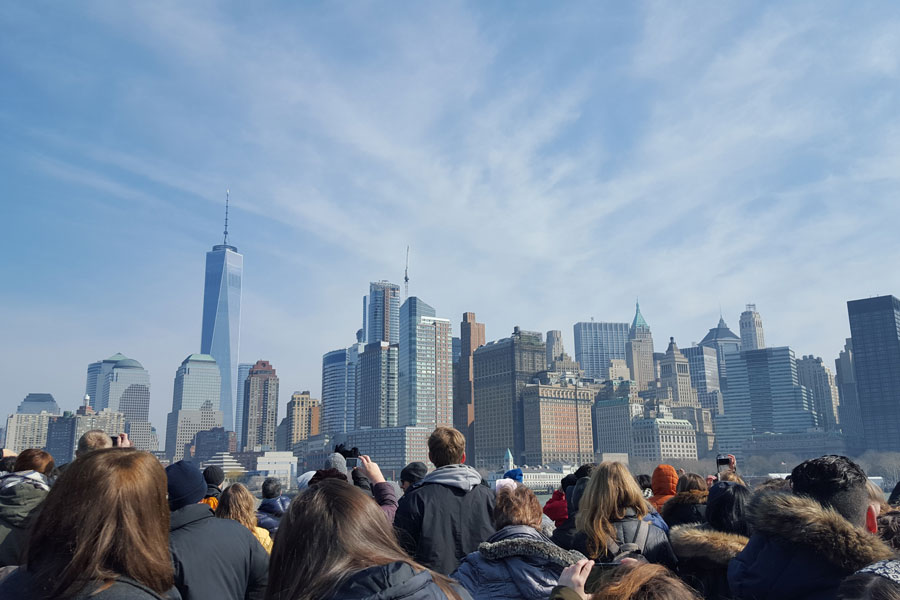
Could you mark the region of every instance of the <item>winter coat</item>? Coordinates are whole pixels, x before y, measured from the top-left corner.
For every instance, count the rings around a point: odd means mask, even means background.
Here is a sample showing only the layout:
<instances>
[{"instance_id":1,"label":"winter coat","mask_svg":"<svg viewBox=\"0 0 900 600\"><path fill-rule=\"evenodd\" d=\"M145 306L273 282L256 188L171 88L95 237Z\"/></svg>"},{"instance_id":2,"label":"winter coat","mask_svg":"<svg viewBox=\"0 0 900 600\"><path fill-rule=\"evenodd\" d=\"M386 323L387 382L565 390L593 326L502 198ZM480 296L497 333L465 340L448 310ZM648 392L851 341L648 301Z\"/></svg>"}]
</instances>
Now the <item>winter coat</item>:
<instances>
[{"instance_id":1,"label":"winter coat","mask_svg":"<svg viewBox=\"0 0 900 600\"><path fill-rule=\"evenodd\" d=\"M651 479L651 483L653 494L648 500L654 507L658 511L662 510L662 505L676 494L676 490L678 479L677 471L672 466L663 464L657 467L653 472Z\"/></svg>"},{"instance_id":2,"label":"winter coat","mask_svg":"<svg viewBox=\"0 0 900 600\"><path fill-rule=\"evenodd\" d=\"M580 553L561 549L541 533L529 526L514 525L505 527L479 546L479 550L466 556L452 576L469 592L474 600L545 600L556 585L564 568L584 558Z\"/></svg>"},{"instance_id":3,"label":"winter coat","mask_svg":"<svg viewBox=\"0 0 900 600\"><path fill-rule=\"evenodd\" d=\"M484 484L482 478L474 468L459 463L438 468L407 490L406 494L400 499L394 521L400 543L415 561L447 576L456 569L461 559L478 548L479 544L489 538L495 531L492 521L495 498L494 492Z\"/></svg>"},{"instance_id":4,"label":"winter coat","mask_svg":"<svg viewBox=\"0 0 900 600\"><path fill-rule=\"evenodd\" d=\"M277 531L282 516L287 510L290 503L290 499L282 495L274 498L263 499L257 509L257 524L273 534Z\"/></svg>"},{"instance_id":5,"label":"winter coat","mask_svg":"<svg viewBox=\"0 0 900 600\"><path fill-rule=\"evenodd\" d=\"M184 600L217 600L225 598L260 600L264 597L267 583L268 556L252 532L235 520L215 518L206 503L190 504L171 513L170 546L175 567L175 584Z\"/></svg>"},{"instance_id":6,"label":"winter coat","mask_svg":"<svg viewBox=\"0 0 900 600\"><path fill-rule=\"evenodd\" d=\"M266 529L257 526L252 532L256 538L270 556L272 550L273 544L273 539L270 533Z\"/></svg>"},{"instance_id":7,"label":"winter coat","mask_svg":"<svg viewBox=\"0 0 900 600\"><path fill-rule=\"evenodd\" d=\"M742 600L783 599L796 599L823 600L835 598L841 580L861 568L877 561L894 557L891 549L875 535L853 525L832 509L827 509L811 498L785 493L770 493L755 495L748 507L748 522L754 532L744 550L733 559L728 568L728 581L733 596Z\"/></svg>"},{"instance_id":8,"label":"winter coat","mask_svg":"<svg viewBox=\"0 0 900 600\"><path fill-rule=\"evenodd\" d=\"M105 590L95 593L100 583L89 584L80 592L69 600L180 600L180 596L174 588L164 595L160 595L136 581L126 577L120 577ZM0 581L0 599L25 599L36 600L42 598L40 584L31 573L22 567Z\"/></svg>"},{"instance_id":9,"label":"winter coat","mask_svg":"<svg viewBox=\"0 0 900 600\"><path fill-rule=\"evenodd\" d=\"M372 485L372 495L385 514L389 523L393 523L398 505L397 494L392 484L387 482L380 482Z\"/></svg>"},{"instance_id":10,"label":"winter coat","mask_svg":"<svg viewBox=\"0 0 900 600\"><path fill-rule=\"evenodd\" d=\"M701 594L707 600L727 600L732 598L728 584L728 564L747 544L749 539L742 535L718 531L697 523L673 528L670 533L670 543L678 561L677 572L682 579Z\"/></svg>"},{"instance_id":11,"label":"winter coat","mask_svg":"<svg viewBox=\"0 0 900 600\"><path fill-rule=\"evenodd\" d=\"M34 471L7 474L0 479L0 566L18 565L22 564L23 554L28 537L29 528L39 514L40 506L49 493L49 486L45 477L41 474Z\"/></svg>"},{"instance_id":12,"label":"winter coat","mask_svg":"<svg viewBox=\"0 0 900 600\"><path fill-rule=\"evenodd\" d=\"M543 513L553 520L558 528L564 524L568 516L568 509L566 497L564 491L558 489L553 492L551 497L546 503L543 508Z\"/></svg>"},{"instance_id":13,"label":"winter coat","mask_svg":"<svg viewBox=\"0 0 900 600\"><path fill-rule=\"evenodd\" d=\"M207 484L207 488L206 495L203 499L202 502L210 506L210 507L214 512L217 508L221 495L221 491L218 486L215 486L211 484Z\"/></svg>"},{"instance_id":14,"label":"winter coat","mask_svg":"<svg viewBox=\"0 0 900 600\"><path fill-rule=\"evenodd\" d=\"M551 591L550 600L582 600L582 596L572 588L564 586L557 586Z\"/></svg>"},{"instance_id":15,"label":"winter coat","mask_svg":"<svg viewBox=\"0 0 900 600\"><path fill-rule=\"evenodd\" d=\"M670 527L695 523L705 523L706 505L708 491L693 490L686 492L679 492L665 503L660 512L661 516Z\"/></svg>"},{"instance_id":16,"label":"winter coat","mask_svg":"<svg viewBox=\"0 0 900 600\"><path fill-rule=\"evenodd\" d=\"M570 487L566 490L567 510L567 518L562 525L558 525L551 538L554 543L564 549L571 550L574 548L574 540L576 533L576 518L581 499L590 479L589 477L584 477L579 479L575 485Z\"/></svg>"},{"instance_id":17,"label":"winter coat","mask_svg":"<svg viewBox=\"0 0 900 600\"><path fill-rule=\"evenodd\" d=\"M674 569L677 562L666 534L663 530L651 522L649 533L642 555L649 562L663 565ZM621 520L613 521L612 524L616 532L616 544L621 546L634 540L640 523L635 511L629 508L625 511L626 516ZM599 552L592 553L588 548L588 539L586 533L578 532L575 537L574 544L574 549L582 553L587 557L606 562L611 561L614 557L606 547Z\"/></svg>"},{"instance_id":18,"label":"winter coat","mask_svg":"<svg viewBox=\"0 0 900 600\"><path fill-rule=\"evenodd\" d=\"M329 599L334 600L446 600L447 596L437 585L429 571L416 572L408 563L396 562L385 565L368 568L351 575ZM471 600L470 595L458 586L456 590L462 600Z\"/></svg>"}]
</instances>

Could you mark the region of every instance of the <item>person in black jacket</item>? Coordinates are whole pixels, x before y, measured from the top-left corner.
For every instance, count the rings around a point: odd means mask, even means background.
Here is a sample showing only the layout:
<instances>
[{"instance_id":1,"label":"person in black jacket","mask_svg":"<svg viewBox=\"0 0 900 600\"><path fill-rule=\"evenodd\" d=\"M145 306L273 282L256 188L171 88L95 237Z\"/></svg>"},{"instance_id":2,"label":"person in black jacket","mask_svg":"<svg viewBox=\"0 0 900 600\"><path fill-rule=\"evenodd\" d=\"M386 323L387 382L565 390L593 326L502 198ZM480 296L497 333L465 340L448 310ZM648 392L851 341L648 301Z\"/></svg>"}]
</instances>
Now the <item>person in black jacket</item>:
<instances>
[{"instance_id":1,"label":"person in black jacket","mask_svg":"<svg viewBox=\"0 0 900 600\"><path fill-rule=\"evenodd\" d=\"M184 600L217 600L223 598L238 598L250 600L262 600L265 594L268 565L268 555L254 535L246 527L235 521L215 518L209 506L201 502L207 489L201 471L191 462L179 461L166 468L169 507L172 511L170 527L170 546L175 568L175 585Z\"/></svg>"},{"instance_id":2,"label":"person in black jacket","mask_svg":"<svg viewBox=\"0 0 900 600\"><path fill-rule=\"evenodd\" d=\"M676 489L676 495L668 500L661 509L660 514L669 527L694 523L704 523L708 490L705 479L696 473L686 473L680 477Z\"/></svg>"},{"instance_id":3,"label":"person in black jacket","mask_svg":"<svg viewBox=\"0 0 900 600\"><path fill-rule=\"evenodd\" d=\"M281 517L287 509L290 503L290 499L282 494L282 486L278 478L265 478L262 487L262 491L263 499L257 509L257 521L259 526L269 531L273 536L277 530Z\"/></svg>"},{"instance_id":4,"label":"person in black jacket","mask_svg":"<svg viewBox=\"0 0 900 600\"><path fill-rule=\"evenodd\" d=\"M478 546L495 532L492 517L495 497L493 491L485 485L482 478L475 469L465 464L465 437L454 428L438 427L428 439L429 458L437 468L408 490L400 500L394 522L400 543L416 561L444 575L452 573L466 555L477 550Z\"/></svg>"},{"instance_id":5,"label":"person in black jacket","mask_svg":"<svg viewBox=\"0 0 900 600\"><path fill-rule=\"evenodd\" d=\"M576 519L577 532L573 548L591 559L608 562L618 558L623 546L633 544L637 546L632 553L642 555L647 561L674 568L677 562L665 532L654 523L645 520L649 507L637 483L624 465L617 462L603 462L593 472L580 504Z\"/></svg>"}]
</instances>

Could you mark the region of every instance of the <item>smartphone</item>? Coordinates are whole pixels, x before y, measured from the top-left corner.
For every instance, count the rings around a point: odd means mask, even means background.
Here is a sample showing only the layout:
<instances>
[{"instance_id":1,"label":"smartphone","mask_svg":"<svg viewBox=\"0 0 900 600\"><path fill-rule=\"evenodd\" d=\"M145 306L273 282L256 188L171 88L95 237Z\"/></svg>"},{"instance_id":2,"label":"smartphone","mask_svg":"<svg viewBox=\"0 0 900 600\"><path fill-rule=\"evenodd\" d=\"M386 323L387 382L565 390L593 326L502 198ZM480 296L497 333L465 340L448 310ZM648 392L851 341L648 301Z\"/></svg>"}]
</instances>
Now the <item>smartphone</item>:
<instances>
[{"instance_id":1,"label":"smartphone","mask_svg":"<svg viewBox=\"0 0 900 600\"><path fill-rule=\"evenodd\" d=\"M359 458L352 457L346 459L346 465L348 469L351 469L359 467L361 463L360 462Z\"/></svg>"},{"instance_id":2,"label":"smartphone","mask_svg":"<svg viewBox=\"0 0 900 600\"><path fill-rule=\"evenodd\" d=\"M729 454L718 454L716 460L717 472L720 473L725 471L734 470L735 460L734 456Z\"/></svg>"},{"instance_id":3,"label":"smartphone","mask_svg":"<svg viewBox=\"0 0 900 600\"><path fill-rule=\"evenodd\" d=\"M114 447L118 447L119 443L119 437L117 436L110 436L110 438L112 442L112 446Z\"/></svg>"}]
</instances>

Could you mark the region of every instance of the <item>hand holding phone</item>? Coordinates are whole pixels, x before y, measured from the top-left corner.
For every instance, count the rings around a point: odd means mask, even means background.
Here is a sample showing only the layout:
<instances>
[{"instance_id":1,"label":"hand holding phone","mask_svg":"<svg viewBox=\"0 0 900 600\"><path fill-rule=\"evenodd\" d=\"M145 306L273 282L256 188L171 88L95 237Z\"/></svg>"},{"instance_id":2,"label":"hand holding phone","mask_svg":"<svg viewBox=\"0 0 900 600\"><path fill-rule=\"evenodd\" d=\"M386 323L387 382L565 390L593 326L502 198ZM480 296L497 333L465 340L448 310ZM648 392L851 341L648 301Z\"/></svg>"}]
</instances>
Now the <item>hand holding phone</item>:
<instances>
[{"instance_id":1,"label":"hand holding phone","mask_svg":"<svg viewBox=\"0 0 900 600\"><path fill-rule=\"evenodd\" d=\"M592 571L595 561L584 559L564 569L559 579L559 585L565 586L573 589L583 600L587 600L587 595L585 591L585 585Z\"/></svg>"},{"instance_id":2,"label":"hand holding phone","mask_svg":"<svg viewBox=\"0 0 900 600\"><path fill-rule=\"evenodd\" d=\"M372 484L382 483L386 481L378 465L367 455L363 455L359 457L361 464L359 468L366 476Z\"/></svg>"}]
</instances>

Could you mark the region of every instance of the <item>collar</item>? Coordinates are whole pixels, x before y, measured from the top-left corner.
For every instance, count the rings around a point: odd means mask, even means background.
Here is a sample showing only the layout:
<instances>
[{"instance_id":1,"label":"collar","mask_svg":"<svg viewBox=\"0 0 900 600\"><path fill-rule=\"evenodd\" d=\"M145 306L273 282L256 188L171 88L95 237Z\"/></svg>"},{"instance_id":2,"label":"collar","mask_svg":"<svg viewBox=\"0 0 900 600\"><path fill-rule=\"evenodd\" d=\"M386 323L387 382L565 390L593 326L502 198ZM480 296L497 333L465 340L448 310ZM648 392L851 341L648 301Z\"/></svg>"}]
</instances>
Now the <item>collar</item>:
<instances>
[{"instance_id":1,"label":"collar","mask_svg":"<svg viewBox=\"0 0 900 600\"><path fill-rule=\"evenodd\" d=\"M900 584L900 561L896 560L881 560L858 571L858 573L868 573L878 575L890 580L896 584Z\"/></svg>"}]
</instances>

